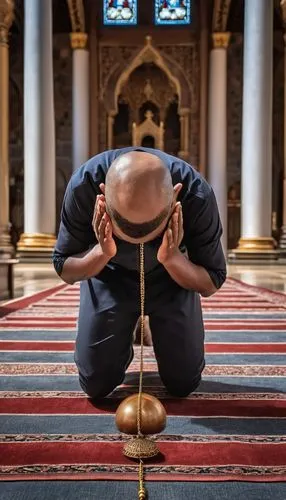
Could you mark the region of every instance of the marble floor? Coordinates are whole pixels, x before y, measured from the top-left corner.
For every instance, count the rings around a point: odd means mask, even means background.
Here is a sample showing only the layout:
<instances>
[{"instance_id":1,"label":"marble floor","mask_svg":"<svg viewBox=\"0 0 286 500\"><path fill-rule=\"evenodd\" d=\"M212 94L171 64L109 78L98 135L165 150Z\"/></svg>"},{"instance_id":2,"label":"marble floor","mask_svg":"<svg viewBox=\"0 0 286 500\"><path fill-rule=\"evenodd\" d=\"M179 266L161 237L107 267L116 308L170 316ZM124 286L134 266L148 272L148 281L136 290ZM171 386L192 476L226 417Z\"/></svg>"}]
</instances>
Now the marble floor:
<instances>
[{"instance_id":1,"label":"marble floor","mask_svg":"<svg viewBox=\"0 0 286 500\"><path fill-rule=\"evenodd\" d=\"M228 276L241 280L246 283L271 289L277 291L282 292L286 294L286 265L264 264L251 265L245 264L230 264L228 267ZM29 295L61 283L60 279L56 274L51 264L18 264L15 268L15 298Z\"/></svg>"},{"instance_id":2,"label":"marble floor","mask_svg":"<svg viewBox=\"0 0 286 500\"><path fill-rule=\"evenodd\" d=\"M228 276L238 279L248 284L270 289L271 290L281 292L286 294L286 263L282 265L280 264L272 264L263 263L256 265L235 264L237 265L232 264L228 266Z\"/></svg>"}]
</instances>

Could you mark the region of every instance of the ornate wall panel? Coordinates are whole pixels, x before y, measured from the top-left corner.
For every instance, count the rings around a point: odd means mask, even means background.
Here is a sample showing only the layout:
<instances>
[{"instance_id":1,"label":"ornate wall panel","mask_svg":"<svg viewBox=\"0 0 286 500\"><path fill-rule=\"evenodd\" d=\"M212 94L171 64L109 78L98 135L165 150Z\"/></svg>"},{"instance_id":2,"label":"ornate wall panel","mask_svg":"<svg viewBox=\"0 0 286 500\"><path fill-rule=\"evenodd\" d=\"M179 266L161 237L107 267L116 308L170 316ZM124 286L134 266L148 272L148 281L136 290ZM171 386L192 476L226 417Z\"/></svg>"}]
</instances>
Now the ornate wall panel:
<instances>
[{"instance_id":1,"label":"ornate wall panel","mask_svg":"<svg viewBox=\"0 0 286 500\"><path fill-rule=\"evenodd\" d=\"M274 49L273 73L274 77L273 83L274 87L273 100L273 148L272 152L273 178L273 193L272 198L273 214L277 214L273 216L273 226L281 227L282 223L283 188L284 151L284 52L283 43L281 39L281 49Z\"/></svg>"},{"instance_id":2,"label":"ornate wall panel","mask_svg":"<svg viewBox=\"0 0 286 500\"><path fill-rule=\"evenodd\" d=\"M69 34L55 34L53 39L54 41L54 91L55 113L56 141L56 216L57 228L59 223L61 205L67 183L72 173L72 55L70 47L69 38Z\"/></svg>"},{"instance_id":3,"label":"ornate wall panel","mask_svg":"<svg viewBox=\"0 0 286 500\"><path fill-rule=\"evenodd\" d=\"M197 41L194 38L194 41L187 45L160 45L159 49L166 58L171 58L174 64L177 64L184 73L189 86L189 91L191 95L190 104L190 123L189 140L190 162L193 166L198 167L199 161L199 93L200 81L199 50Z\"/></svg>"},{"instance_id":4,"label":"ornate wall panel","mask_svg":"<svg viewBox=\"0 0 286 500\"><path fill-rule=\"evenodd\" d=\"M194 35L194 41L188 44L180 45L160 45L155 47L163 57L174 77L179 79L181 74L185 82L181 92L188 93L188 102L184 97L185 101L189 103L190 121L190 160L194 166L198 166L199 144L199 116L198 112L199 90L199 62L198 45ZM107 87L110 82L110 77L116 70L118 75L125 70L138 53L144 47L144 43L140 46L118 46L100 45L100 95L107 110L110 99L110 94L106 98L107 92ZM105 148L104 139L106 136L106 111L105 114L105 120L101 120L99 133L101 150ZM115 80L113 87L115 91L116 80Z\"/></svg>"},{"instance_id":5,"label":"ornate wall panel","mask_svg":"<svg viewBox=\"0 0 286 500\"><path fill-rule=\"evenodd\" d=\"M10 222L12 223L11 234L11 238L12 244L16 244L23 229L24 219L24 213L23 209L24 199L24 178L23 143L23 33L15 31L10 34L9 47L9 156L10 178Z\"/></svg>"},{"instance_id":6,"label":"ornate wall panel","mask_svg":"<svg viewBox=\"0 0 286 500\"><path fill-rule=\"evenodd\" d=\"M237 183L240 183L241 167L241 144L242 122L242 95L243 73L243 42L242 35L238 34L233 34L230 43L227 53L228 57L227 62L228 66L227 71L227 150L228 182L229 187Z\"/></svg>"}]
</instances>

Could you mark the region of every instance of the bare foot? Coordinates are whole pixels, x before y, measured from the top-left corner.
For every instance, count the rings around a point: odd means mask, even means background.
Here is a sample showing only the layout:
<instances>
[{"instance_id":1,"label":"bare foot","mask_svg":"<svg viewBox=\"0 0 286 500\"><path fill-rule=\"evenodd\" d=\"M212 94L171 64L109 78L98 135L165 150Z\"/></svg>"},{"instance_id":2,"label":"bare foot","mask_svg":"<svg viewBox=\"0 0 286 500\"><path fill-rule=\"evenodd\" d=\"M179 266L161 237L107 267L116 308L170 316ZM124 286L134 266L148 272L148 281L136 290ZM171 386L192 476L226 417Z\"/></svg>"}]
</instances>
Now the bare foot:
<instances>
[{"instance_id":1,"label":"bare foot","mask_svg":"<svg viewBox=\"0 0 286 500\"><path fill-rule=\"evenodd\" d=\"M153 345L152 340L152 336L149 323L149 317L145 315L144 320L144 326L143 345L146 346L151 346ZM136 324L136 325L133 336L135 345L140 345L141 343L141 327L140 318L139 318Z\"/></svg>"}]
</instances>

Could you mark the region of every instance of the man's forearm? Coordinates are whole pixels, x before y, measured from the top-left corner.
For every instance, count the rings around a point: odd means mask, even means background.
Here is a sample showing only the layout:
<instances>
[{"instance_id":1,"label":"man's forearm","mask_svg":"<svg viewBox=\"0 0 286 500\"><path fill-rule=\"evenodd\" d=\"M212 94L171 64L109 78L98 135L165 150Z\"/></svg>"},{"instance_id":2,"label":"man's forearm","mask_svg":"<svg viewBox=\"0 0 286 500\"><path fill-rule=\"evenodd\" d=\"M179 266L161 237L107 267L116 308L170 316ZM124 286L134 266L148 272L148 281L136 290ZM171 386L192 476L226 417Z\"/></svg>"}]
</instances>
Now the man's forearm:
<instances>
[{"instance_id":1,"label":"man's forearm","mask_svg":"<svg viewBox=\"0 0 286 500\"><path fill-rule=\"evenodd\" d=\"M196 291L203 296L209 296L216 292L217 290L208 272L203 267L196 265L191 262L179 251L174 254L175 255L163 264L165 268L174 281L182 287L182 288L189 289Z\"/></svg>"},{"instance_id":2,"label":"man's forearm","mask_svg":"<svg viewBox=\"0 0 286 500\"><path fill-rule=\"evenodd\" d=\"M102 253L102 250L99 244L96 244L91 250L84 254L68 257L63 266L61 277L66 283L72 284L76 282L88 279L99 274L109 261L111 257L108 257Z\"/></svg>"}]
</instances>

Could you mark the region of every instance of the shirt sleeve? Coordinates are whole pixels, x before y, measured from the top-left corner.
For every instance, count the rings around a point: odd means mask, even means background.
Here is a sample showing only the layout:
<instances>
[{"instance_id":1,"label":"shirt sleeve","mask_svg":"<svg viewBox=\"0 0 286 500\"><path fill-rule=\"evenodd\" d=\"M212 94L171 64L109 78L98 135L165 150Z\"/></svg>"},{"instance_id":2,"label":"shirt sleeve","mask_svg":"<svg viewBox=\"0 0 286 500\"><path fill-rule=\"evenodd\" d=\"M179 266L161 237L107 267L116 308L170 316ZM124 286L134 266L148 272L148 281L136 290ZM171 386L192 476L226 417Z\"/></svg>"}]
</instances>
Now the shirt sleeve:
<instances>
[{"instance_id":1,"label":"shirt sleeve","mask_svg":"<svg viewBox=\"0 0 286 500\"><path fill-rule=\"evenodd\" d=\"M214 193L212 189L206 199L195 197L186 205L186 210L183 210L185 235L184 239L190 261L205 268L209 274L216 288L220 288L226 279L226 263L221 243L222 229L219 213Z\"/></svg>"},{"instance_id":2,"label":"shirt sleeve","mask_svg":"<svg viewBox=\"0 0 286 500\"><path fill-rule=\"evenodd\" d=\"M73 191L71 180L67 187L63 202L61 214L61 220L57 240L52 259L56 271L60 276L65 260L70 256L75 255L86 251L97 242L92 226L92 222L96 193L91 193L87 186L79 186L81 187Z\"/></svg>"}]
</instances>

